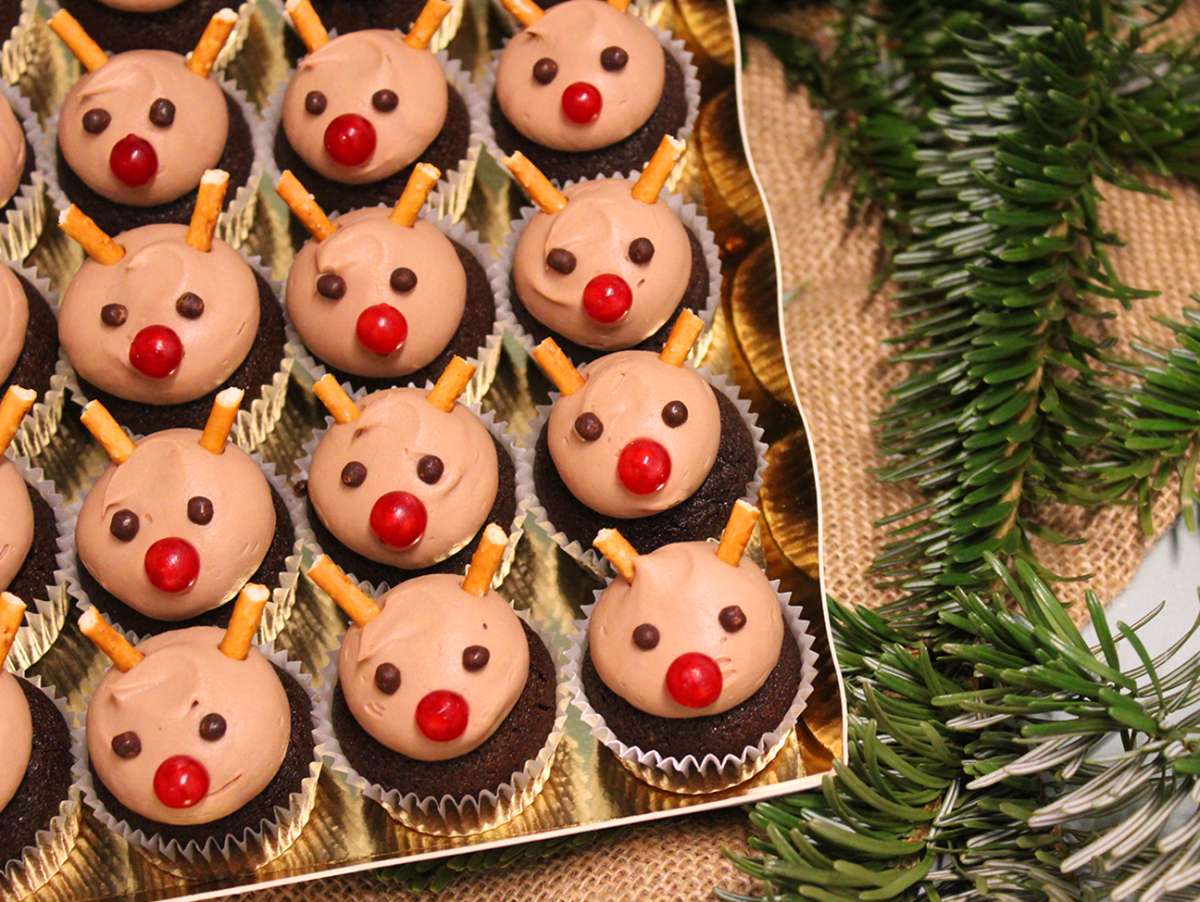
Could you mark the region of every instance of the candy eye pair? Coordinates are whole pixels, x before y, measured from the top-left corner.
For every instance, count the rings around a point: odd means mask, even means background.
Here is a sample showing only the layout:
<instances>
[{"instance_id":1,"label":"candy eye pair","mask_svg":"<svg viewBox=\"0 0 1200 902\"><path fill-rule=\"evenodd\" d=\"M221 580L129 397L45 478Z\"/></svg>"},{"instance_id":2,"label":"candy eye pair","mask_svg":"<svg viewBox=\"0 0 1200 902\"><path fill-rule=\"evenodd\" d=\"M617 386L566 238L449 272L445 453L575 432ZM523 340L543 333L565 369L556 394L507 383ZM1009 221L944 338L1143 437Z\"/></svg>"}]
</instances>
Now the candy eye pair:
<instances>
[{"instance_id":1,"label":"candy eye pair","mask_svg":"<svg viewBox=\"0 0 1200 902\"><path fill-rule=\"evenodd\" d=\"M111 748L118 757L126 760L135 758L141 753L142 747L140 738L135 731L127 731L114 736L111 741ZM201 719L198 730L199 737L205 741L214 742L220 740L225 734L227 730L227 724L225 718L217 713L209 713Z\"/></svg>"},{"instance_id":2,"label":"candy eye pair","mask_svg":"<svg viewBox=\"0 0 1200 902\"><path fill-rule=\"evenodd\" d=\"M160 128L169 128L175 120L176 110L174 103L168 99L160 97L154 100L149 107L148 116L150 123ZM93 108L86 111L82 117L82 126L87 133L95 135L104 132L111 123L112 115L104 108Z\"/></svg>"},{"instance_id":3,"label":"candy eye pair","mask_svg":"<svg viewBox=\"0 0 1200 902\"><path fill-rule=\"evenodd\" d=\"M417 462L417 474L419 479L429 485L437 484L444 472L444 464L440 457L433 455L423 455ZM357 488L363 484L367 476L367 470L366 465L358 461L350 461L342 468L341 477L342 484L350 488Z\"/></svg>"},{"instance_id":4,"label":"candy eye pair","mask_svg":"<svg viewBox=\"0 0 1200 902\"><path fill-rule=\"evenodd\" d=\"M607 47L601 52L599 60L601 67L607 71L614 72L623 70L628 65L629 57L628 52L621 47L615 45ZM544 56L536 61L532 71L533 77L539 84L547 85L553 82L557 76L559 67L555 60Z\"/></svg>"},{"instance_id":5,"label":"candy eye pair","mask_svg":"<svg viewBox=\"0 0 1200 902\"><path fill-rule=\"evenodd\" d=\"M316 280L316 290L322 296L330 300L339 300L345 296L347 289L347 284L344 278L337 274L331 272L321 274ZM389 281L390 287L396 292L401 294L408 293L415 289L418 280L414 271L407 267L398 267L390 273Z\"/></svg>"},{"instance_id":6,"label":"candy eye pair","mask_svg":"<svg viewBox=\"0 0 1200 902\"><path fill-rule=\"evenodd\" d=\"M118 540L124 542L132 541L137 535L140 528L140 519L136 513L128 509L120 509L114 513L110 521L110 532ZM208 498L201 496L194 496L187 502L187 516L190 521L198 525L206 525L212 521L214 514L213 504Z\"/></svg>"},{"instance_id":7,"label":"candy eye pair","mask_svg":"<svg viewBox=\"0 0 1200 902\"><path fill-rule=\"evenodd\" d=\"M632 641L639 649L648 651L656 648L660 640L660 633L657 627L649 623L642 623L632 631ZM747 619L742 609L736 605L725 606L719 613L718 620L721 627L728 633L735 633L739 631L746 625Z\"/></svg>"},{"instance_id":8,"label":"candy eye pair","mask_svg":"<svg viewBox=\"0 0 1200 902\"><path fill-rule=\"evenodd\" d=\"M374 679L376 688L385 695L392 695L399 689L401 682L401 674L399 668L389 662L383 662L376 669ZM490 659L490 652L485 646L473 645L465 648L462 654L462 667L469 672L477 672L486 667Z\"/></svg>"},{"instance_id":9,"label":"candy eye pair","mask_svg":"<svg viewBox=\"0 0 1200 902\"><path fill-rule=\"evenodd\" d=\"M548 253L546 259L546 265L551 269L563 275L569 275L574 271L577 265L577 258L573 253L563 248L553 248ZM640 237L633 240L629 245L627 251L628 259L638 265L648 264L654 256L655 250L653 243L648 238Z\"/></svg>"},{"instance_id":10,"label":"candy eye pair","mask_svg":"<svg viewBox=\"0 0 1200 902\"><path fill-rule=\"evenodd\" d=\"M585 441L592 442L600 438L603 433L603 424L597 415L591 412L584 412L577 417L574 428L579 437ZM667 427L676 428L684 424L688 418L688 409L682 401L675 400L667 403L662 409L661 416Z\"/></svg>"},{"instance_id":11,"label":"candy eye pair","mask_svg":"<svg viewBox=\"0 0 1200 902\"><path fill-rule=\"evenodd\" d=\"M176 301L175 307L178 315L185 319L197 319L204 313L205 307L204 300L192 292L185 292ZM100 313L100 318L103 325L112 328L120 327L128 320L128 310L125 305L117 303L109 303L102 306Z\"/></svg>"},{"instance_id":12,"label":"candy eye pair","mask_svg":"<svg viewBox=\"0 0 1200 902\"><path fill-rule=\"evenodd\" d=\"M399 99L397 93L389 89L380 89L372 94L372 107L379 112L385 113L394 111L398 106ZM327 96L321 91L314 90L308 92L305 97L305 110L311 115L320 115L326 111L328 104Z\"/></svg>"}]
</instances>

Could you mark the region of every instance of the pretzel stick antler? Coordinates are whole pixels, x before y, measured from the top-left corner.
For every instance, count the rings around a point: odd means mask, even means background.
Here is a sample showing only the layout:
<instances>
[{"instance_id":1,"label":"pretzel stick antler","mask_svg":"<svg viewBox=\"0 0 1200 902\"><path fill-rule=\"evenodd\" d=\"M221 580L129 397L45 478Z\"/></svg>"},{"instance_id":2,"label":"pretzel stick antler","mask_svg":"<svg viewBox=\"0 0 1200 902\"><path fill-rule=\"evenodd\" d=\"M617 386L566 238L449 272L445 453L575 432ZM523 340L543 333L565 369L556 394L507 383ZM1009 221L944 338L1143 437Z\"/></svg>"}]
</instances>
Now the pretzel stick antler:
<instances>
[{"instance_id":1,"label":"pretzel stick antler","mask_svg":"<svg viewBox=\"0 0 1200 902\"><path fill-rule=\"evenodd\" d=\"M667 134L662 139L652 158L643 171L631 191L633 198L647 204L656 203L662 190L676 163L682 155L686 147L685 143Z\"/></svg>"},{"instance_id":2,"label":"pretzel stick antler","mask_svg":"<svg viewBox=\"0 0 1200 902\"><path fill-rule=\"evenodd\" d=\"M381 613L381 609L372 599L347 577L345 573L326 555L321 555L308 571L309 576L317 586L327 593L357 626L363 627Z\"/></svg>"},{"instance_id":3,"label":"pretzel stick antler","mask_svg":"<svg viewBox=\"0 0 1200 902\"><path fill-rule=\"evenodd\" d=\"M285 14L310 53L315 51L326 45L330 40L327 31L309 0L287 0L285 7Z\"/></svg>"},{"instance_id":4,"label":"pretzel stick antler","mask_svg":"<svg viewBox=\"0 0 1200 902\"><path fill-rule=\"evenodd\" d=\"M633 581L638 552L618 530L606 528L598 532L593 542L593 546L601 552L627 582Z\"/></svg>"},{"instance_id":5,"label":"pretzel stick antler","mask_svg":"<svg viewBox=\"0 0 1200 902\"><path fill-rule=\"evenodd\" d=\"M402 193L389 216L391 222L406 227L413 227L429 194L441 176L440 170L431 164L422 162L417 164L408 180Z\"/></svg>"},{"instance_id":6,"label":"pretzel stick antler","mask_svg":"<svg viewBox=\"0 0 1200 902\"><path fill-rule=\"evenodd\" d=\"M223 207L230 177L228 172L218 169L205 171L201 179L196 200L186 236L186 243L195 249L206 253L211 251L214 233Z\"/></svg>"},{"instance_id":7,"label":"pretzel stick antler","mask_svg":"<svg viewBox=\"0 0 1200 902\"><path fill-rule=\"evenodd\" d=\"M361 410L341 386L333 375L327 373L313 385L313 392L325 407L336 423L341 424L352 422L360 416Z\"/></svg>"},{"instance_id":8,"label":"pretzel stick antler","mask_svg":"<svg viewBox=\"0 0 1200 902\"><path fill-rule=\"evenodd\" d=\"M469 594L479 597L486 595L500 565L509 540L503 529L494 523L489 523L485 529L479 545L473 555L463 583L463 590Z\"/></svg>"},{"instance_id":9,"label":"pretzel stick antler","mask_svg":"<svg viewBox=\"0 0 1200 902\"><path fill-rule=\"evenodd\" d=\"M568 200L532 162L518 151L505 159L504 164L532 202L544 212L550 214L558 213L567 206Z\"/></svg>"},{"instance_id":10,"label":"pretzel stick antler","mask_svg":"<svg viewBox=\"0 0 1200 902\"><path fill-rule=\"evenodd\" d=\"M337 227L327 216L311 194L299 181L290 170L284 170L277 183L276 190L279 196L310 233L316 241L321 242L334 233Z\"/></svg>"},{"instance_id":11,"label":"pretzel stick antler","mask_svg":"<svg viewBox=\"0 0 1200 902\"><path fill-rule=\"evenodd\" d=\"M27 606L14 594L4 591L0 595L0 670L2 670L5 661L22 623Z\"/></svg>"},{"instance_id":12,"label":"pretzel stick antler","mask_svg":"<svg viewBox=\"0 0 1200 902\"><path fill-rule=\"evenodd\" d=\"M660 358L665 362L674 366L682 366L695 342L704 328L704 321L690 309L684 308L673 325L663 349L660 353Z\"/></svg>"},{"instance_id":13,"label":"pretzel stick antler","mask_svg":"<svg viewBox=\"0 0 1200 902\"><path fill-rule=\"evenodd\" d=\"M761 513L758 508L740 499L735 503L725 527L716 553L718 558L724 562L733 566L738 566L752 535Z\"/></svg>"},{"instance_id":14,"label":"pretzel stick antler","mask_svg":"<svg viewBox=\"0 0 1200 902\"><path fill-rule=\"evenodd\" d=\"M17 432L24 417L35 403L37 395L35 391L16 385L11 385L6 391L0 403L0 457L4 454Z\"/></svg>"},{"instance_id":15,"label":"pretzel stick antler","mask_svg":"<svg viewBox=\"0 0 1200 902\"><path fill-rule=\"evenodd\" d=\"M84 612L78 622L82 633L102 652L110 659L119 671L126 672L132 669L144 659L144 655L135 648L103 618L98 609L93 607Z\"/></svg>"},{"instance_id":16,"label":"pretzel stick antler","mask_svg":"<svg viewBox=\"0 0 1200 902\"><path fill-rule=\"evenodd\" d=\"M445 368L426 398L430 404L447 413L453 409L458 399L465 390L476 370L476 366L456 355Z\"/></svg>"},{"instance_id":17,"label":"pretzel stick antler","mask_svg":"<svg viewBox=\"0 0 1200 902\"><path fill-rule=\"evenodd\" d=\"M229 624L219 645L219 650L228 657L234 660L245 660L253 641L253 637L259 626L266 605L270 598L270 591L263 585L248 582L241 590L234 607Z\"/></svg>"},{"instance_id":18,"label":"pretzel stick antler","mask_svg":"<svg viewBox=\"0 0 1200 902\"><path fill-rule=\"evenodd\" d=\"M530 0L502 0L504 8L524 27L528 27L542 18L545 14L541 7Z\"/></svg>"},{"instance_id":19,"label":"pretzel stick antler","mask_svg":"<svg viewBox=\"0 0 1200 902\"><path fill-rule=\"evenodd\" d=\"M626 12L629 6L630 0L607 0L608 5L620 12Z\"/></svg>"},{"instance_id":20,"label":"pretzel stick antler","mask_svg":"<svg viewBox=\"0 0 1200 902\"><path fill-rule=\"evenodd\" d=\"M91 259L103 265L114 265L124 257L125 249L100 228L96 223L76 206L72 204L59 215L58 225L61 230L79 244Z\"/></svg>"},{"instance_id":21,"label":"pretzel stick antler","mask_svg":"<svg viewBox=\"0 0 1200 902\"><path fill-rule=\"evenodd\" d=\"M532 356L539 367L564 397L582 388L586 380L553 339L548 337L533 349Z\"/></svg>"},{"instance_id":22,"label":"pretzel stick antler","mask_svg":"<svg viewBox=\"0 0 1200 902\"><path fill-rule=\"evenodd\" d=\"M98 69L107 62L108 56L88 34L77 20L65 10L59 10L48 22L49 28L60 38L86 71L92 72Z\"/></svg>"},{"instance_id":23,"label":"pretzel stick antler","mask_svg":"<svg viewBox=\"0 0 1200 902\"><path fill-rule=\"evenodd\" d=\"M195 48L187 60L187 67L193 73L206 79L210 74L211 70L238 20L238 15L233 9L223 8L214 13L210 19Z\"/></svg>"},{"instance_id":24,"label":"pretzel stick antler","mask_svg":"<svg viewBox=\"0 0 1200 902\"><path fill-rule=\"evenodd\" d=\"M136 445L100 401L92 400L85 405L80 417L82 423L115 464L123 464L132 454Z\"/></svg>"},{"instance_id":25,"label":"pretzel stick antler","mask_svg":"<svg viewBox=\"0 0 1200 902\"><path fill-rule=\"evenodd\" d=\"M405 42L410 46L419 50L428 49L433 36L439 26L452 9L452 4L441 0L427 0L405 38Z\"/></svg>"},{"instance_id":26,"label":"pretzel stick antler","mask_svg":"<svg viewBox=\"0 0 1200 902\"><path fill-rule=\"evenodd\" d=\"M217 394L200 439L199 444L208 451L218 455L223 453L244 397L244 389L230 386Z\"/></svg>"}]
</instances>

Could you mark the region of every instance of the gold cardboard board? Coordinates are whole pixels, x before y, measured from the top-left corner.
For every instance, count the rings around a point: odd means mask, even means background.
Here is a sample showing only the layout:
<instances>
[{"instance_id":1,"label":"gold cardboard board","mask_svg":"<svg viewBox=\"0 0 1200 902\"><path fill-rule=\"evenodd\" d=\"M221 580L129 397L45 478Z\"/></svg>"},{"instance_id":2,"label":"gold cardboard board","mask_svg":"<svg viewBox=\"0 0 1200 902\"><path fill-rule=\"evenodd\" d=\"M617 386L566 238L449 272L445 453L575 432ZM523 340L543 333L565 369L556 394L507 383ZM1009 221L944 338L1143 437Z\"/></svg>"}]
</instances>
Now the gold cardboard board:
<instances>
[{"instance_id":1,"label":"gold cardboard board","mask_svg":"<svg viewBox=\"0 0 1200 902\"><path fill-rule=\"evenodd\" d=\"M315 813L294 847L266 868L237 879L186 882L155 867L85 814L79 843L66 868L37 895L38 899L156 898L223 894L260 886L444 855L737 804L812 787L844 751L843 703L819 587L817 496L809 445L788 381L779 330L776 268L767 215L743 150L736 93L737 39L725 0L661 0L651 8L652 19L686 40L700 69L704 98L681 191L704 206L723 254L723 300L705 364L732 376L751 400L771 446L763 496L763 528L751 551L801 606L816 638L819 676L796 734L773 764L751 782L715 796L677 796L642 785L593 740L573 708L549 781L534 805L514 821L488 833L466 838L434 838L399 827L376 804L358 798L328 771L322 774ZM519 607L531 607L564 636L597 584L535 528L528 528L502 592ZM535 406L548 398L549 384L510 339L496 379L482 405L507 422L519 440L529 440ZM320 674L337 645L343 621L304 581L293 616L278 640L312 674ZM79 632L72 615L63 636L32 671L58 688L76 710L82 707L81 689L96 679L108 663ZM280 47L280 21L262 9L252 17L246 45L230 71L256 102L263 102L286 69ZM69 406L57 439L38 460L69 500L104 464L104 458L79 426L77 408ZM521 198L498 167L484 157L466 215L469 224L496 246ZM262 453L288 471L323 412L302 385L292 382L284 415ZM503 36L486 0L466 0L471 4L450 51L476 71ZM286 221L273 197L261 204L249 246L283 276L291 257ZM49 110L75 74L53 37L42 34L43 72L52 73L31 91L41 111ZM79 261L78 251L51 226L32 259L61 288Z\"/></svg>"}]
</instances>

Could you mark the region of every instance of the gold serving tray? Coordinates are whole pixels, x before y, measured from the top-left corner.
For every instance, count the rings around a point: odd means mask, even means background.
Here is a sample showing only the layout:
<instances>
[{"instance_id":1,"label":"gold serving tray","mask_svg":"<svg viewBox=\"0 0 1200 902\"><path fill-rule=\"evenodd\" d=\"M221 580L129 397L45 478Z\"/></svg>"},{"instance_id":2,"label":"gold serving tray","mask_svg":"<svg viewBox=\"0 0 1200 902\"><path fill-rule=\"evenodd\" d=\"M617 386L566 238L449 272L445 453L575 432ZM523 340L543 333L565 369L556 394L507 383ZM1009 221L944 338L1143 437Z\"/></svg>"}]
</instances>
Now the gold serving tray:
<instances>
[{"instance_id":1,"label":"gold serving tray","mask_svg":"<svg viewBox=\"0 0 1200 902\"><path fill-rule=\"evenodd\" d=\"M484 835L440 839L408 830L392 821L378 805L355 796L326 769L321 778L315 812L295 846L267 867L239 878L188 882L158 869L84 812L79 842L66 867L35 899L165 898L210 896L499 846L735 805L813 787L844 749L844 708L819 583L817 492L808 440L789 380L780 335L777 268L769 220L744 151L736 89L739 62L735 25L725 0L659 0L650 11L655 21L686 40L700 70L703 100L680 190L705 208L723 255L722 304L705 364L734 378L753 405L771 449L761 500L765 517L751 551L801 608L816 638L819 676L795 735L772 765L751 782L715 796L677 796L642 785L595 742L573 708L549 781L534 805L516 820ZM531 607L564 636L598 584L530 523L502 592L519 608ZM529 440L536 404L546 402L550 386L514 341L507 340L498 375L482 405L508 423L520 442ZM339 616L303 580L294 613L278 641L314 675L326 666L343 630ZM259 104L285 71L278 20L266 3L251 19L246 45L230 72ZM31 669L82 709L81 687L94 681L108 663L78 631L74 613L52 650ZM54 443L37 459L69 500L106 462L78 424L78 410L70 402ZM467 223L497 247L522 197L485 153L466 215ZM303 386L293 381L282 420L262 451L287 473L323 413ZM502 34L487 0L467 0L468 10L450 53L478 71ZM283 277L291 258L285 212L266 189L249 245ZM75 68L49 33L43 33L41 78L21 86L45 115L75 77ZM50 223L31 260L61 288L79 263L79 252Z\"/></svg>"}]
</instances>

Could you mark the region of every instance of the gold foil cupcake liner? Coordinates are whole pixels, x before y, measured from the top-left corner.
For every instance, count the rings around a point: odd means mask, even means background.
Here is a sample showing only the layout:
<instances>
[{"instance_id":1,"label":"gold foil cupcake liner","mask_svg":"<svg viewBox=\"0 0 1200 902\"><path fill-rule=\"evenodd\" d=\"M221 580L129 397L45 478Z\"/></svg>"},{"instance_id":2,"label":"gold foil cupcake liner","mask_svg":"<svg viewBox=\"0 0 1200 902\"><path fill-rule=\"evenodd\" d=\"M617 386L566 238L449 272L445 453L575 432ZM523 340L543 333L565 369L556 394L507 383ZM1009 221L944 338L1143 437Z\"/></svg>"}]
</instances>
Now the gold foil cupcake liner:
<instances>
[{"instance_id":1,"label":"gold foil cupcake liner","mask_svg":"<svg viewBox=\"0 0 1200 902\"><path fill-rule=\"evenodd\" d=\"M740 755L690 754L678 759L622 742L607 725L604 719L589 703L580 676L587 644L587 623L604 589L595 590L594 603L583 607L584 619L576 622L576 636L567 653L568 683L573 703L597 740L631 773L644 782L659 789L679 794L692 795L719 792L747 781L767 767L789 740L813 690L818 656L813 649L814 638L809 629L809 622L801 617L801 608L789 606L790 593L781 592L779 580L772 580L771 585L779 598L786 624L801 651L801 681L792 703L778 727L762 736L756 744L746 746Z\"/></svg>"},{"instance_id":2,"label":"gold foil cupcake liner","mask_svg":"<svg viewBox=\"0 0 1200 902\"><path fill-rule=\"evenodd\" d=\"M406 793L371 782L356 771L346 758L331 724L332 697L338 678L338 656L335 652L322 675L321 726L318 731L319 749L335 773L352 789L381 806L394 819L407 828L435 836L468 836L492 830L514 819L532 804L550 776L555 753L564 733L570 698L561 650L555 648L553 637L527 611L516 611L517 615L536 633L554 660L557 681L555 721L537 756L529 760L504 783L494 789L455 798L450 795L420 798L414 793Z\"/></svg>"},{"instance_id":3,"label":"gold foil cupcake liner","mask_svg":"<svg viewBox=\"0 0 1200 902\"><path fill-rule=\"evenodd\" d=\"M93 775L85 760L81 787L84 803L98 821L133 847L155 866L171 874L189 879L210 880L249 874L285 853L298 838L308 821L315 803L323 760L317 749L298 790L291 793L287 807L276 806L274 820L262 819L255 829L248 828L239 836L228 834L221 840L211 836L202 844L193 839L182 845L175 839L165 840L158 832L148 835L112 813L97 795ZM271 662L297 680L309 696L312 706L314 741L319 727L317 711L319 703L310 678L297 662L289 659L286 652L259 645L258 650ZM96 688L97 681L83 689L88 702ZM86 725L86 714L82 712L76 715L81 731ZM86 760L86 745L83 751Z\"/></svg>"},{"instance_id":4,"label":"gold foil cupcake liner","mask_svg":"<svg viewBox=\"0 0 1200 902\"><path fill-rule=\"evenodd\" d=\"M719 250L707 219L695 203L685 201L681 195L664 191L660 198L688 229L694 234L702 249L709 282L707 295L703 307L695 311L704 321L705 329L693 344L687 359L693 365L698 366L712 344L712 327L721 299L722 272ZM500 253L503 268L510 278L510 292L518 241L533 218L542 211L531 204L523 207L518 218L512 220L503 241ZM515 317L510 331L526 351L532 351L536 342ZM598 179L569 180L562 186L564 190L585 182L623 178L634 184L640 175L632 172L624 176L602 177ZM515 308L521 298L513 296L510 301L510 308ZM610 353L622 349L612 348L603 352ZM526 308L532 318L533 313Z\"/></svg>"},{"instance_id":5,"label":"gold foil cupcake liner","mask_svg":"<svg viewBox=\"0 0 1200 902\"><path fill-rule=\"evenodd\" d=\"M452 3L451 8L433 35L430 44L430 49L435 52L445 49L457 33L462 23L465 8L470 0L458 0ZM290 21L284 14L284 0L271 0L271 4L275 9L279 17L283 20L285 31L290 29ZM331 38L338 36L337 28L330 28L329 33Z\"/></svg>"},{"instance_id":6,"label":"gold foil cupcake liner","mask_svg":"<svg viewBox=\"0 0 1200 902\"><path fill-rule=\"evenodd\" d=\"M482 346L468 359L476 365L476 371L461 398L466 404L478 404L492 384L500 362L504 333L513 331L516 325L511 307L507 272L492 250L484 244L476 231L467 229L465 225L430 211L422 215L422 219L435 225L449 238L466 248L485 269L495 308L493 327ZM307 389L328 372L325 364L314 356L305 345L297 360L296 375ZM282 297L286 314L286 282ZM329 217L336 223L339 215Z\"/></svg>"},{"instance_id":7,"label":"gold foil cupcake liner","mask_svg":"<svg viewBox=\"0 0 1200 902\"><path fill-rule=\"evenodd\" d=\"M65 700L55 695L52 686L43 686L39 677L24 675L24 679L44 693L53 703L63 717L70 731L71 751L73 760L71 773L72 781L67 798L60 803L56 814L45 828L37 832L35 845L25 846L20 857L5 863L0 873L0 893L7 899L24 899L32 895L52 878L63 866L73 849L79 834L81 782L86 771L84 737L73 715L68 711Z\"/></svg>"},{"instance_id":8,"label":"gold foil cupcake liner","mask_svg":"<svg viewBox=\"0 0 1200 902\"><path fill-rule=\"evenodd\" d=\"M6 37L0 49L0 73L9 84L15 85L31 66L37 55L37 30L38 25L37 0L20 0L20 13L17 23Z\"/></svg>"},{"instance_id":9,"label":"gold foil cupcake liner","mask_svg":"<svg viewBox=\"0 0 1200 902\"><path fill-rule=\"evenodd\" d=\"M0 257L19 263L33 250L43 230L46 210L46 186L43 174L47 166L43 153L45 141L38 118L23 95L14 87L0 82L0 94L9 104L22 126L29 150L33 155L33 168L28 181L22 181L13 197L9 200L4 218L0 225Z\"/></svg>"},{"instance_id":10,"label":"gold foil cupcake liner","mask_svg":"<svg viewBox=\"0 0 1200 902\"><path fill-rule=\"evenodd\" d=\"M22 421L12 442L12 446L18 454L31 458L35 457L46 448L57 431L63 413L66 390L72 373L60 348L57 356L48 389L40 395L32 408ZM35 268L17 263L1 264L27 280L41 295L56 316L58 311L58 297L47 280L40 275Z\"/></svg>"},{"instance_id":11,"label":"gold foil cupcake liner","mask_svg":"<svg viewBox=\"0 0 1200 902\"><path fill-rule=\"evenodd\" d=\"M291 520L294 533L293 551L285 560L285 568L279 575L278 585L271 587L271 597L265 607L259 628L255 634L255 643L270 644L283 629L294 608L305 552L315 541L304 506L284 476L278 472L274 463L265 460L256 453L250 453L251 458L260 466L266 479L283 501ZM75 539L78 518L83 502L105 470L101 470L64 510L63 517L67 531L63 534L59 544L60 550L56 557L69 597L81 614L94 606L80 579L80 568ZM122 633L134 644L149 636L124 628L116 615L108 615L113 627ZM163 620L164 630L176 629L179 624ZM224 604L231 604L242 587L239 585Z\"/></svg>"},{"instance_id":12,"label":"gold foil cupcake liner","mask_svg":"<svg viewBox=\"0 0 1200 902\"><path fill-rule=\"evenodd\" d=\"M533 473L536 445L559 393L552 390L549 403L537 406L537 417L527 438L527 443L521 447L518 465L518 479L533 488L533 495L528 511L539 528L570 557L588 572L604 581L610 578L613 571L608 561L591 546L585 547L579 541L571 539L554 525L548 513L537 497ZM749 503L757 505L766 467L767 446L763 439L763 430L757 423L757 418L750 408L750 401L740 397L738 386L723 374L716 374L704 367L695 367L696 371L705 378L713 388L720 392L733 403L750 434L755 450L756 462L755 471L741 498Z\"/></svg>"}]
</instances>

